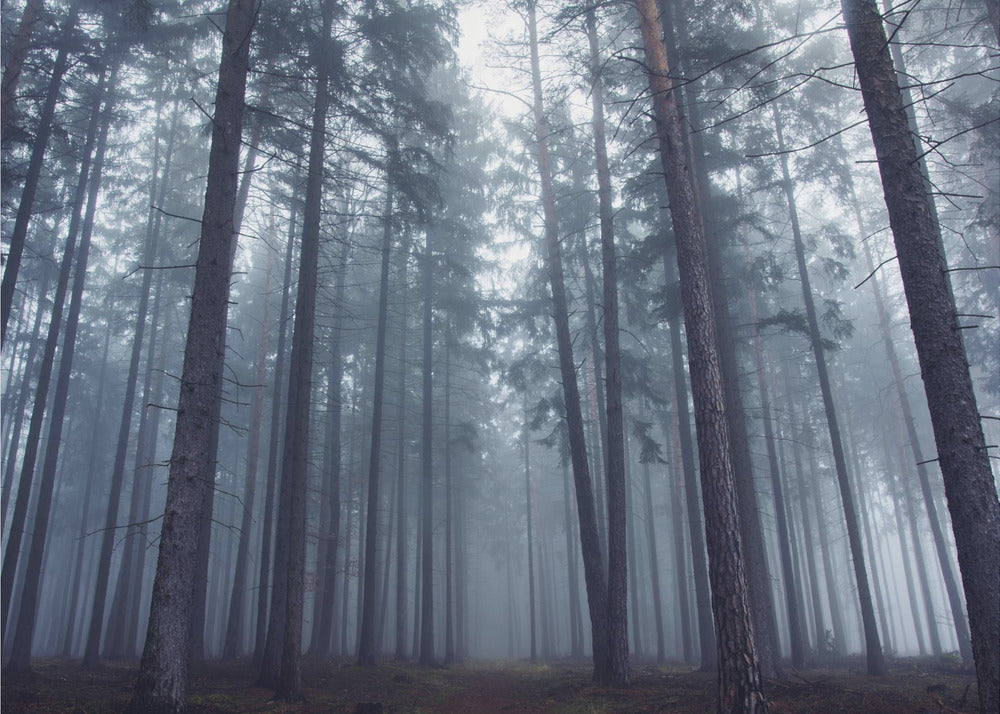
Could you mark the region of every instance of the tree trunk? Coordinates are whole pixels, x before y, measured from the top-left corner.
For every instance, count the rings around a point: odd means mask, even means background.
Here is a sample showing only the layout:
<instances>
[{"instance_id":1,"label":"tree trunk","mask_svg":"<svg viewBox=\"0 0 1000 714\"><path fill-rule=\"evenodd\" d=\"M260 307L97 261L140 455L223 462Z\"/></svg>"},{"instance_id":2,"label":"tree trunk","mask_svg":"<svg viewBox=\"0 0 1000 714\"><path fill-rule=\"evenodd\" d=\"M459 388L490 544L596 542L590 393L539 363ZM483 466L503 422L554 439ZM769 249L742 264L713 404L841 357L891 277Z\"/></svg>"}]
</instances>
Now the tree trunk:
<instances>
[{"instance_id":1,"label":"tree trunk","mask_svg":"<svg viewBox=\"0 0 1000 714\"><path fill-rule=\"evenodd\" d=\"M358 648L357 665L375 665L375 629L377 597L376 592L378 568L377 554L379 500L379 489L385 373L386 339L388 316L388 291L392 237L393 193L392 177L387 170L386 183L386 213L384 217L375 356L375 366L368 476L368 504L364 543L365 553L363 580L363 599ZM387 160L390 164L396 160L396 141L387 142Z\"/></svg>"},{"instance_id":2,"label":"tree trunk","mask_svg":"<svg viewBox=\"0 0 1000 714\"><path fill-rule=\"evenodd\" d=\"M642 463L644 490L644 501L650 573L656 632L656 642L657 664L666 664L665 638L661 598L659 564L657 552L650 472L648 463ZM690 649L690 634L688 630L687 644ZM685 617L689 615L685 607Z\"/></svg>"},{"instance_id":3,"label":"tree trunk","mask_svg":"<svg viewBox=\"0 0 1000 714\"><path fill-rule=\"evenodd\" d=\"M656 129L675 235L698 436L702 489L707 523L706 527L719 662L719 711L764 712L767 708L753 630L742 549L722 378L715 328L704 233L698 218L695 189L682 138L682 129L673 91L655 0L637 0Z\"/></svg>"},{"instance_id":4,"label":"tree trunk","mask_svg":"<svg viewBox=\"0 0 1000 714\"><path fill-rule=\"evenodd\" d=\"M128 712L181 712L186 706L187 684L187 650L195 561L200 547L198 522L202 503L208 496L208 485L199 477L213 460L210 422L221 385L224 357L223 345L228 311L232 244L235 238L233 215L237 186L239 151L248 65L249 37L256 19L255 4L249 0L230 0L223 40L205 203L175 432L175 447L170 462L170 471L150 617L138 678Z\"/></svg>"},{"instance_id":5,"label":"tree trunk","mask_svg":"<svg viewBox=\"0 0 1000 714\"><path fill-rule=\"evenodd\" d=\"M45 419L48 391L51 380L55 356L60 334L63 311L77 249L77 240L83 215L84 202L87 197L88 179L102 114L101 109L105 87L105 74L101 75L95 107L89 123L82 155L79 178L74 193L72 213L55 293L53 297L53 306L41 362L16 497L10 523L0 579L0 613L3 617L5 630L12 617L10 608L14 582L25 526L43 424ZM10 273L9 263L5 277Z\"/></svg>"},{"instance_id":6,"label":"tree trunk","mask_svg":"<svg viewBox=\"0 0 1000 714\"><path fill-rule=\"evenodd\" d=\"M6 340L7 327L12 307L17 278L44 158L48 141L51 135L55 108L58 101L63 77L68 67L70 39L78 23L80 0L75 0L72 5L60 32L59 49L53 67L33 143L27 172L11 235L2 281L0 285L0 343ZM5 71L3 79L5 85L8 77ZM8 116L5 110L3 116Z\"/></svg>"},{"instance_id":7,"label":"tree trunk","mask_svg":"<svg viewBox=\"0 0 1000 714\"><path fill-rule=\"evenodd\" d=\"M329 98L329 75L331 64L326 61L334 8L333 0L325 0L322 5L322 34L313 49L312 63L317 67L317 84L311 133L298 284L290 361L292 368L289 385L284 447L286 455L282 477L289 485L288 555L286 609L280 671L275 694L276 699L287 702L304 702L301 677L301 664L304 588L307 469L309 450L310 415L320 232L326 121Z\"/></svg>"},{"instance_id":8,"label":"tree trunk","mask_svg":"<svg viewBox=\"0 0 1000 714\"><path fill-rule=\"evenodd\" d=\"M397 548L395 615L395 659L400 660L407 660L407 541L406 514L407 508L406 487L406 395L408 312L408 300L404 298L402 307L401 322L400 353L397 421L398 425L397 446L396 550ZM399 285L407 285L408 255L403 251Z\"/></svg>"},{"instance_id":9,"label":"tree trunk","mask_svg":"<svg viewBox=\"0 0 1000 714\"><path fill-rule=\"evenodd\" d=\"M525 418L523 437L526 509L527 524L526 531L528 555L529 614L530 652L530 663L538 662L537 651L535 583L534 550L533 538L534 539L530 458L530 434L528 422L527 393L525 399Z\"/></svg>"},{"instance_id":10,"label":"tree trunk","mask_svg":"<svg viewBox=\"0 0 1000 714\"><path fill-rule=\"evenodd\" d=\"M770 397L765 368L762 342L758 328L758 318L755 292L751 289L749 297L750 301L751 322L754 326L754 348L763 423L778 534L778 542L786 605L792 664L797 669L802 670L805 666L805 644L800 621L797 588L792 567L791 549L792 543L790 538L780 473L779 469L771 416ZM746 247L747 260L749 264L749 248Z\"/></svg>"},{"instance_id":11,"label":"tree trunk","mask_svg":"<svg viewBox=\"0 0 1000 714\"><path fill-rule=\"evenodd\" d=\"M601 63L598 47L595 12L590 8L586 18L590 54L592 118L598 185L603 283L603 322L605 345L605 377L607 430L608 560L608 595L609 683L617 687L627 687L630 678L629 660L627 599L628 573L626 511L626 477L618 314L617 266L613 222L612 191L605 136L603 105L603 84L600 73Z\"/></svg>"},{"instance_id":12,"label":"tree trunk","mask_svg":"<svg viewBox=\"0 0 1000 714\"><path fill-rule=\"evenodd\" d=\"M810 343L814 357L821 391L847 530L848 540L856 581L863 625L868 674L874 676L885 674L886 668L874 612L856 506L851 489L835 406L806 263L803 241L799 225L793 187L788 168L787 154L781 153L782 188L786 196L792 227L795 252L809 332ZM780 112L773 106L779 153L785 150Z\"/></svg>"},{"instance_id":13,"label":"tree trunk","mask_svg":"<svg viewBox=\"0 0 1000 714\"><path fill-rule=\"evenodd\" d=\"M337 552L340 545L341 501L341 412L343 368L341 349L341 333L343 322L347 259L350 243L345 240L340 254L334 300L336 316L331 333L326 408L327 413L323 473L327 474L329 520L327 532L320 535L326 542L325 557L317 566L322 569L321 591L316 600L319 612L314 616L317 622L310 647L312 655L323 657L330 654L332 641L337 589Z\"/></svg>"},{"instance_id":14,"label":"tree trunk","mask_svg":"<svg viewBox=\"0 0 1000 714\"><path fill-rule=\"evenodd\" d=\"M298 206L298 193L296 189L292 195L288 235L286 247L282 298L279 319L279 332L276 353L271 405L271 417L265 500L263 508L262 539L258 585L258 594L253 665L261 668L266 658L269 617L268 585L273 599L276 583L272 582L272 559L275 502L278 476L278 460L281 444L280 433L282 422L282 403L285 350L289 309L292 266L296 227L296 210ZM284 590L282 579L282 598Z\"/></svg>"},{"instance_id":15,"label":"tree trunk","mask_svg":"<svg viewBox=\"0 0 1000 714\"><path fill-rule=\"evenodd\" d=\"M882 24L873 0L842 0L842 5L876 152L931 417L966 595L982 712L1000 710L1000 610L995 606L1000 598L1000 509L955 308L938 226L931 213L932 200L929 187L919 169L916 150L907 121Z\"/></svg>"},{"instance_id":16,"label":"tree trunk","mask_svg":"<svg viewBox=\"0 0 1000 714\"><path fill-rule=\"evenodd\" d=\"M8 134L15 107L15 97L20 75L29 49L31 36L36 22L43 9L44 0L27 0L15 35L8 49L8 59L3 69L2 80L0 87L0 136L6 144L9 140Z\"/></svg>"},{"instance_id":17,"label":"tree trunk","mask_svg":"<svg viewBox=\"0 0 1000 714\"><path fill-rule=\"evenodd\" d=\"M103 72L99 86L99 96L105 96L103 119L94 161L93 174L89 182L87 206L80 237L79 253L76 259L73 284L63 337L59 369L50 418L45 457L42 468L34 520L34 525L21 594L20 605L10 658L7 667L8 672L30 672L30 656L40 597L40 580L62 434L83 293L86 281L87 267L104 162L108 143L107 139L113 111L118 67L116 63L110 70L105 92Z\"/></svg>"},{"instance_id":18,"label":"tree trunk","mask_svg":"<svg viewBox=\"0 0 1000 714\"><path fill-rule=\"evenodd\" d=\"M445 506L445 649L444 664L452 664L455 660L454 620L453 522L452 465L451 422L451 329L445 328L445 349L444 422L445 431L444 448L444 462L445 482L444 486Z\"/></svg>"},{"instance_id":19,"label":"tree trunk","mask_svg":"<svg viewBox=\"0 0 1000 714\"><path fill-rule=\"evenodd\" d=\"M544 218L548 268L566 413L566 420L575 487L593 644L594 680L605 684L610 682L611 670L607 615L607 592L597 527L577 379L573 357L568 315L568 304L564 280L548 147L548 131L542 104L542 93L534 1L528 3L528 25L530 46L537 158L541 185L541 196Z\"/></svg>"},{"instance_id":20,"label":"tree trunk","mask_svg":"<svg viewBox=\"0 0 1000 714\"><path fill-rule=\"evenodd\" d=\"M433 482L432 459L432 428L433 406L432 398L433 350L432 324L433 302L433 259L431 239L432 232L429 228L425 234L425 253L423 257L423 367L422 390L421 503L421 574L419 663L428 667L435 663L434 647L433 590L433 545L432 490Z\"/></svg>"}]
</instances>

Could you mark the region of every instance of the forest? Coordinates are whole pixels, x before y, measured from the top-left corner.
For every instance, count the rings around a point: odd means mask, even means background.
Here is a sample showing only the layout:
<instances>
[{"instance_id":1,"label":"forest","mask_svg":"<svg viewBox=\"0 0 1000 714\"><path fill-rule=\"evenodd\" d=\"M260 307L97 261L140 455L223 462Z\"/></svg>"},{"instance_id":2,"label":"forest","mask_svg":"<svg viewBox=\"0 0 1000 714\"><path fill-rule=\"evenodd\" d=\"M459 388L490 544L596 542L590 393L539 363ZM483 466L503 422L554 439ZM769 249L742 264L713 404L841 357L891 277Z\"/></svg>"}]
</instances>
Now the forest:
<instances>
[{"instance_id":1,"label":"forest","mask_svg":"<svg viewBox=\"0 0 1000 714\"><path fill-rule=\"evenodd\" d=\"M5 712L824 712L1000 712L1000 1L497 0L4 0L2 7L2 303L2 700Z\"/></svg>"}]
</instances>

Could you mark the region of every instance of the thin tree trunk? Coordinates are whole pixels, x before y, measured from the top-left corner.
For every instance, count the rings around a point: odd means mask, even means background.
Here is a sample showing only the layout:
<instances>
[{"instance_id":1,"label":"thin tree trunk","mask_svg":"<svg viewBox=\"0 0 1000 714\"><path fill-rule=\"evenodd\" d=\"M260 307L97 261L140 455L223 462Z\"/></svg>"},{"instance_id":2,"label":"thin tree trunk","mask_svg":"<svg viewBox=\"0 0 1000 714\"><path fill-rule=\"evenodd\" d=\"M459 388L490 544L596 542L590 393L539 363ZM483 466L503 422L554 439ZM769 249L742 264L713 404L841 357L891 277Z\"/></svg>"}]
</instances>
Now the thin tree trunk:
<instances>
[{"instance_id":1,"label":"thin tree trunk","mask_svg":"<svg viewBox=\"0 0 1000 714\"><path fill-rule=\"evenodd\" d=\"M433 483L432 460L432 428L433 406L432 397L433 349L432 326L433 298L433 259L431 237L433 232L428 229L425 235L425 253L423 257L423 349L421 480L421 575L419 663L428 666L435 664L434 645L433 594L433 532L432 489Z\"/></svg>"},{"instance_id":2,"label":"thin tree trunk","mask_svg":"<svg viewBox=\"0 0 1000 714\"><path fill-rule=\"evenodd\" d=\"M598 186L603 285L603 322L605 346L605 377L607 432L608 558L608 595L609 683L618 687L627 687L630 678L629 661L627 598L628 585L628 566L634 567L634 560L630 563L627 556L626 491L629 487L626 475L619 333L617 272L610 174L605 137L603 101L603 84L600 72L601 62L598 47L595 11L589 9L586 19L590 56L592 117ZM637 652L641 650L635 630Z\"/></svg>"},{"instance_id":3,"label":"thin tree trunk","mask_svg":"<svg viewBox=\"0 0 1000 714\"><path fill-rule=\"evenodd\" d=\"M400 348L399 381L398 391L399 399L397 414L398 431L397 440L397 477L396 546L397 552L395 614L395 659L400 660L407 660L407 552L406 513L407 507L405 483L406 479L406 395L408 312L408 300L404 297L402 306ZM408 267L408 254L402 251L402 263L400 273L400 285L405 287Z\"/></svg>"},{"instance_id":4,"label":"thin tree trunk","mask_svg":"<svg viewBox=\"0 0 1000 714\"><path fill-rule=\"evenodd\" d=\"M264 294L263 315L259 348L257 356L250 428L247 450L244 492L240 506L242 511L235 569L230 599L222 656L225 661L235 659L240 653L247 588L247 572L252 522L256 492L257 476L264 407L264 386L266 375L270 321L270 298L272 286L273 262L273 253L268 250Z\"/></svg>"},{"instance_id":5,"label":"thin tree trunk","mask_svg":"<svg viewBox=\"0 0 1000 714\"><path fill-rule=\"evenodd\" d=\"M530 434L528 422L527 395L525 395L523 437L526 510L527 525L526 530L528 557L529 612L530 652L530 663L538 662L537 651L536 616L534 550L534 539L530 458Z\"/></svg>"},{"instance_id":6,"label":"thin tree trunk","mask_svg":"<svg viewBox=\"0 0 1000 714\"><path fill-rule=\"evenodd\" d=\"M195 563L200 546L198 521L209 487L199 477L213 460L210 422L221 385L225 353L220 348L224 341L228 310L232 244L235 238L233 215L237 187L238 163L251 33L256 20L255 4L249 0L230 0L223 42L205 204L175 432L175 449L171 457L166 506L160 536L160 549L145 647L133 696L127 711L148 713L180 711L187 705L187 649Z\"/></svg>"},{"instance_id":7,"label":"thin tree trunk","mask_svg":"<svg viewBox=\"0 0 1000 714\"><path fill-rule=\"evenodd\" d=\"M310 648L311 653L316 656L325 656L331 653L336 604L337 562L337 552L340 545L341 505L341 482L342 417L341 412L343 368L341 349L341 334L343 323L347 260L350 243L345 240L339 258L334 301L336 316L331 332L326 407L327 414L323 473L327 474L329 521L327 533L321 533L321 538L326 540L325 557L318 566L322 569L322 596L317 596L319 611L315 616L317 621Z\"/></svg>"},{"instance_id":8,"label":"thin tree trunk","mask_svg":"<svg viewBox=\"0 0 1000 714\"><path fill-rule=\"evenodd\" d=\"M805 644L799 617L799 608L796 585L792 566L791 545L780 472L778 466L771 412L769 390L766 375L761 337L757 328L758 318L755 292L751 288L750 297L751 322L754 326L754 347L765 439L778 533L777 535L786 605L792 664L797 669L802 670L805 666ZM747 260L749 263L749 248L747 247Z\"/></svg>"},{"instance_id":9,"label":"thin tree trunk","mask_svg":"<svg viewBox=\"0 0 1000 714\"><path fill-rule=\"evenodd\" d=\"M9 140L10 123L14 113L16 92L24 62L27 55L34 26L44 7L44 0L27 0L15 36L8 49L8 59L4 66L0 88L0 135L6 144Z\"/></svg>"},{"instance_id":10,"label":"thin tree trunk","mask_svg":"<svg viewBox=\"0 0 1000 714\"><path fill-rule=\"evenodd\" d=\"M379 503L379 489L385 373L386 347L386 337L388 318L388 293L392 236L393 196L392 176L387 173L386 182L386 212L384 217L375 357L375 365L368 475L368 504L364 543L365 555L363 579L363 598L357 660L357 665L375 665L376 590L378 569L377 550ZM388 161L395 161L396 144L393 140L386 145Z\"/></svg>"},{"instance_id":11,"label":"thin tree trunk","mask_svg":"<svg viewBox=\"0 0 1000 714\"><path fill-rule=\"evenodd\" d=\"M282 481L289 481L289 504L287 585L286 608L281 663L275 696L280 701L299 702L304 700L301 677L301 665L304 589L307 472L316 304L326 122L329 99L329 76L331 65L327 60L334 7L333 0L325 0L322 5L321 35L313 49L312 63L317 67L317 84L312 124L297 294L290 361L294 369L289 380L288 403L285 431L285 457Z\"/></svg>"},{"instance_id":12,"label":"thin tree trunk","mask_svg":"<svg viewBox=\"0 0 1000 714\"><path fill-rule=\"evenodd\" d=\"M267 649L269 602L268 594L270 585L271 597L273 601L277 582L272 582L272 571L277 574L277 568L272 568L272 550L274 542L274 516L278 474L278 460L281 444L280 433L282 422L282 395L284 391L283 381L290 296L291 277L296 228L296 210L298 206L298 191L297 186L292 195L288 237L286 245L282 298L279 319L279 333L276 353L271 405L271 417L265 499L263 511L262 536L253 663L255 667L262 667ZM282 579L281 593L283 598L284 587Z\"/></svg>"},{"instance_id":13,"label":"thin tree trunk","mask_svg":"<svg viewBox=\"0 0 1000 714\"><path fill-rule=\"evenodd\" d=\"M608 684L611 674L607 613L607 588L604 574L583 425L568 316L568 305L563 273L548 146L548 131L542 104L542 94L535 11L535 2L528 3L528 24L534 104L535 135L544 218L548 268L566 413L567 429L576 493L586 585L591 621L595 681Z\"/></svg>"},{"instance_id":14,"label":"thin tree trunk","mask_svg":"<svg viewBox=\"0 0 1000 714\"><path fill-rule=\"evenodd\" d=\"M76 261L72 290L63 339L59 370L53 402L34 518L34 528L28 553L11 653L6 672L31 672L30 658L40 597L40 585L57 467L72 369L79 318L86 279L88 259L107 143L107 137L114 105L113 95L117 73L116 68L111 70L110 88L99 95L108 97L104 103L104 119L98 139L93 174L90 184L86 213L83 222L79 251ZM105 78L102 72L100 87L103 91Z\"/></svg>"},{"instance_id":15,"label":"thin tree trunk","mask_svg":"<svg viewBox=\"0 0 1000 714\"><path fill-rule=\"evenodd\" d=\"M102 115L101 106L104 96L106 76L102 73L95 107L88 126L78 180L73 199L73 211L69 226L44 349L40 366L33 407L14 507L12 512L0 579L0 613L3 617L5 630L13 618L10 608L16 571L19 559L43 425L45 419L48 391L52 376L55 354L59 340L63 311L77 249L77 240L83 215L84 202L87 197L88 180ZM8 263L6 277L11 269ZM81 240L80 253L84 249Z\"/></svg>"},{"instance_id":16,"label":"thin tree trunk","mask_svg":"<svg viewBox=\"0 0 1000 714\"><path fill-rule=\"evenodd\" d=\"M444 664L452 664L455 660L454 620L453 519L452 473L451 414L451 331L446 327L445 342L445 354L444 417L445 437L444 441L445 501L445 649Z\"/></svg>"},{"instance_id":17,"label":"thin tree trunk","mask_svg":"<svg viewBox=\"0 0 1000 714\"><path fill-rule=\"evenodd\" d=\"M886 668L873 606L855 500L851 488L835 406L806 263L804 246L799 225L793 186L788 167L787 154L780 153L782 187L787 201L792 227L794 246L810 339L822 396L847 531L863 625L868 675L875 676L885 674ZM779 152L784 152L785 148L783 137L781 113L772 106Z\"/></svg>"},{"instance_id":18,"label":"thin tree trunk","mask_svg":"<svg viewBox=\"0 0 1000 714\"><path fill-rule=\"evenodd\" d=\"M649 563L656 634L656 640L657 664L666 664L665 637L661 597L661 591L658 555L657 551L652 492L649 463L642 463L644 494L643 498L645 511ZM687 649L690 649L690 630L687 634ZM686 606L683 617L689 617ZM675 534L680 533L679 529ZM687 605L685 596L685 606Z\"/></svg>"},{"instance_id":19,"label":"thin tree trunk","mask_svg":"<svg viewBox=\"0 0 1000 714\"><path fill-rule=\"evenodd\" d=\"M16 215L0 288L0 342L4 342L13 301L18 273L25 243L48 141L51 135L55 108L58 101L63 77L69 65L69 51L71 37L77 26L79 14L79 0L75 0L69 10L60 32L59 49L55 60L36 129L24 185ZM7 78L6 71L2 80L6 83ZM5 110L2 115L8 116Z\"/></svg>"},{"instance_id":20,"label":"thin tree trunk","mask_svg":"<svg viewBox=\"0 0 1000 714\"><path fill-rule=\"evenodd\" d=\"M109 582L111 560L115 543L118 514L124 482L125 465L135 406L135 399L152 284L153 269L143 270L143 277L135 319L131 352L119 425L108 504L100 550L95 593L83 663L84 667L92 668L97 665L100 654L105 605ZM147 215L147 227L141 265L153 266L156 260L157 244L154 228L155 212L152 204L157 194L156 178L159 167L160 144L155 140L149 193L151 206ZM109 645L113 651L121 649L122 622L119 616L116 637L109 636ZM123 559L123 572L118 576L124 587L129 578L126 565L130 560ZM157 120L162 106L162 91L157 99ZM134 509L130 508L130 517L138 507L137 499L133 498ZM114 608L112 612L120 616L123 610ZM95 178L99 172L95 162Z\"/></svg>"},{"instance_id":21,"label":"thin tree trunk","mask_svg":"<svg viewBox=\"0 0 1000 714\"><path fill-rule=\"evenodd\" d=\"M704 232L697 218L697 204L693 177L687 163L680 120L674 96L657 7L654 0L637 0L649 85L653 100L654 116L675 234L697 427L710 568L719 662L719 711L764 712L767 707L755 641L745 572L741 557L742 547L722 378L715 329Z\"/></svg>"}]
</instances>

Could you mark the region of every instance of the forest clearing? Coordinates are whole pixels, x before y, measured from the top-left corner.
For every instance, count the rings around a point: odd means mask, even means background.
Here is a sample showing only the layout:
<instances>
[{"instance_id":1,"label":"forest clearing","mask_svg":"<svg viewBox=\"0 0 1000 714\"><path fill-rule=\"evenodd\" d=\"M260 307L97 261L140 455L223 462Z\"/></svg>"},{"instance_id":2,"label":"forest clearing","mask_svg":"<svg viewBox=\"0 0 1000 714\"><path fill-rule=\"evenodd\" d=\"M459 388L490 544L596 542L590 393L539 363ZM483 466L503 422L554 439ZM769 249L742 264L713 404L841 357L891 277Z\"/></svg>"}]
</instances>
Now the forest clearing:
<instances>
[{"instance_id":1,"label":"forest clearing","mask_svg":"<svg viewBox=\"0 0 1000 714\"><path fill-rule=\"evenodd\" d=\"M259 711L626 712L1000 712L1000 0L5 0L0 7L0 249L0 388L2 710L168 714Z\"/></svg>"},{"instance_id":2,"label":"forest clearing","mask_svg":"<svg viewBox=\"0 0 1000 714\"><path fill-rule=\"evenodd\" d=\"M373 668L357 667L353 662L336 659L328 663L305 663L306 702L298 705L274 701L269 689L249 686L245 676L247 663L212 663L192 677L190 708L192 714L249 714L255 712L280 712L366 714L475 714L545 712L566 714L639 713L701 714L715 709L716 674L636 663L631 686L626 691L592 684L586 663L472 662L451 667L430 668L389 662ZM872 680L865 675L863 660L841 661L836 666L788 673L781 680L766 682L771 710L782 714L813 714L841 712L852 714L933 714L977 711L974 675L952 659L932 660L915 658L891 662L887 676ZM4 678L2 708L10 714L54 712L100 714L122 711L135 682L135 667L112 663L86 673L71 661L49 660L39 662L29 680Z\"/></svg>"}]
</instances>

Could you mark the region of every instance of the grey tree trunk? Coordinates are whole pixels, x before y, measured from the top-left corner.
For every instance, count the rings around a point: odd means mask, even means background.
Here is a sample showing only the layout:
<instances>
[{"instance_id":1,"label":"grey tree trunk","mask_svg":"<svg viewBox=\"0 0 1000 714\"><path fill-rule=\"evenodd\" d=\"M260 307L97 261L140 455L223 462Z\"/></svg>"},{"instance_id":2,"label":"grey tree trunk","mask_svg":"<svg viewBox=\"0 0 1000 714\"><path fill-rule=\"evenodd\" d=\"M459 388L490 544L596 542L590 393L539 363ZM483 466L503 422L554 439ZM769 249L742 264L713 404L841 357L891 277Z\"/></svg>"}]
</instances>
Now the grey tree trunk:
<instances>
[{"instance_id":1,"label":"grey tree trunk","mask_svg":"<svg viewBox=\"0 0 1000 714\"><path fill-rule=\"evenodd\" d=\"M256 667L262 667L266 656L270 605L268 595L274 597L276 582L272 582L272 572L276 573L277 569L272 567L272 552L274 544L274 518L278 473L278 460L281 449L282 397L284 390L283 382L290 295L292 264L295 243L296 223L296 210L298 206L298 192L294 190L291 202L291 212L285 256L282 299L279 317L279 334L277 343L271 405L271 416L265 499L263 508L262 535L253 662ZM281 592L283 597L284 583L282 578Z\"/></svg>"},{"instance_id":2,"label":"grey tree trunk","mask_svg":"<svg viewBox=\"0 0 1000 714\"><path fill-rule=\"evenodd\" d=\"M46 409L56 350L59 343L63 312L77 249L77 241L83 216L91 165L100 123L105 78L102 73L96 104L88 126L83 149L79 175L72 203L72 212L55 292L53 298L53 306L42 356L32 411L13 511L11 515L0 580L0 613L3 617L5 630L12 617L10 608L15 577L23 536Z\"/></svg>"},{"instance_id":3,"label":"grey tree trunk","mask_svg":"<svg viewBox=\"0 0 1000 714\"><path fill-rule=\"evenodd\" d=\"M135 689L127 711L137 713L177 712L186 709L187 683L187 654L195 562L200 546L198 519L210 487L199 477L214 458L209 432L222 377L225 352L219 348L224 344L231 272L230 256L235 235L233 222L237 185L239 151L248 65L249 38L256 20L255 3L250 0L230 0L223 40L205 203L179 401L165 511L161 529L159 554L146 641Z\"/></svg>"},{"instance_id":4,"label":"grey tree trunk","mask_svg":"<svg viewBox=\"0 0 1000 714\"><path fill-rule=\"evenodd\" d=\"M995 605L1000 599L1000 509L959 326L939 229L931 211L932 200L929 186L921 173L880 16L873 0L842 0L842 5L878 162L931 417L965 590L982 712L1000 710L1000 609Z\"/></svg>"},{"instance_id":5,"label":"grey tree trunk","mask_svg":"<svg viewBox=\"0 0 1000 714\"><path fill-rule=\"evenodd\" d=\"M792 181L790 175L783 137L781 115L775 105L773 108L782 175L782 188L786 197L792 227L794 246L810 339L822 396L843 510L863 623L867 668L868 674L874 676L885 674L886 670L872 599L855 500L851 489L838 418L836 412L806 261L803 240L800 231Z\"/></svg>"},{"instance_id":6,"label":"grey tree trunk","mask_svg":"<svg viewBox=\"0 0 1000 714\"><path fill-rule=\"evenodd\" d=\"M434 643L433 560L433 516L432 428L433 406L432 398L433 350L432 322L433 310L433 259L431 238L432 232L429 228L425 236L422 283L423 290L422 405L421 486L421 499L420 520L421 524L420 583L420 626L419 663L429 667L435 663Z\"/></svg>"},{"instance_id":7,"label":"grey tree trunk","mask_svg":"<svg viewBox=\"0 0 1000 714\"><path fill-rule=\"evenodd\" d=\"M30 657L40 596L40 581L62 434L80 314L103 166L108 143L107 139L113 112L118 64L114 62L105 86L105 74L103 70L99 82L99 98L104 97L104 107L94 162L93 173L88 184L88 200L82 227L67 318L63 333L60 363L51 412L45 455L40 478L31 543L28 553L14 637L6 670L10 672L30 672Z\"/></svg>"},{"instance_id":8,"label":"grey tree trunk","mask_svg":"<svg viewBox=\"0 0 1000 714\"><path fill-rule=\"evenodd\" d=\"M7 327L12 307L18 273L25 243L48 141L51 135L55 107L58 101L63 77L69 65L69 50L70 40L78 22L80 2L76 0L71 6L60 33L59 50L55 59L34 139L24 186L19 203L11 236L3 277L0 283L0 344L6 340Z\"/></svg>"},{"instance_id":9,"label":"grey tree trunk","mask_svg":"<svg viewBox=\"0 0 1000 714\"><path fill-rule=\"evenodd\" d=\"M379 503L379 489L386 354L386 337L388 318L388 296L392 234L393 196L392 178L387 169L386 184L386 213L384 217L375 357L372 415L368 471L368 504L364 543L365 555L363 576L363 596L357 661L357 665L375 665L376 639L375 634L378 573L377 550ZM394 142L387 142L387 159L390 163L395 161L396 146Z\"/></svg>"},{"instance_id":10,"label":"grey tree trunk","mask_svg":"<svg viewBox=\"0 0 1000 714\"><path fill-rule=\"evenodd\" d=\"M528 5L528 26L530 47L535 135L544 219L548 269L566 414L568 437L575 487L593 644L594 680L608 684L611 673L607 615L607 591L598 532L577 379L573 357L568 315L568 303L564 281L548 146L548 131L543 109L535 5L532 0Z\"/></svg>"}]
</instances>

